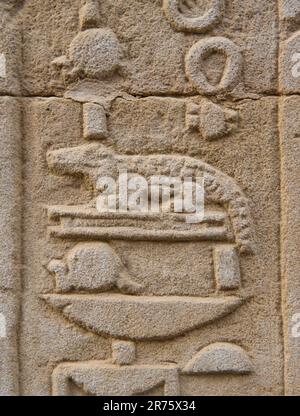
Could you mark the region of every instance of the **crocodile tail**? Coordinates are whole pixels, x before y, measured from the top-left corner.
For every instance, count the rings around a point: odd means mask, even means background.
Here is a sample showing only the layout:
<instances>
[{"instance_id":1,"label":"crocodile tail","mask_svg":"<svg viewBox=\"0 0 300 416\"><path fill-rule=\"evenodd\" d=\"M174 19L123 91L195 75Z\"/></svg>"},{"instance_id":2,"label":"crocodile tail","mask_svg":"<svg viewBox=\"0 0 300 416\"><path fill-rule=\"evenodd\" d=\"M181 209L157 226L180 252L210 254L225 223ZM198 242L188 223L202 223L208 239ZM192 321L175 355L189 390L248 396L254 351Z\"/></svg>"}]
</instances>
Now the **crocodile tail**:
<instances>
[{"instance_id":1,"label":"crocodile tail","mask_svg":"<svg viewBox=\"0 0 300 416\"><path fill-rule=\"evenodd\" d=\"M227 208L228 212L233 228L236 240L236 242L241 253L253 253L254 248L252 230L252 223L247 199L239 187L230 179L225 176L217 179L217 175L207 174L209 175L205 175L205 190L207 197L207 199L213 202L221 204Z\"/></svg>"}]
</instances>

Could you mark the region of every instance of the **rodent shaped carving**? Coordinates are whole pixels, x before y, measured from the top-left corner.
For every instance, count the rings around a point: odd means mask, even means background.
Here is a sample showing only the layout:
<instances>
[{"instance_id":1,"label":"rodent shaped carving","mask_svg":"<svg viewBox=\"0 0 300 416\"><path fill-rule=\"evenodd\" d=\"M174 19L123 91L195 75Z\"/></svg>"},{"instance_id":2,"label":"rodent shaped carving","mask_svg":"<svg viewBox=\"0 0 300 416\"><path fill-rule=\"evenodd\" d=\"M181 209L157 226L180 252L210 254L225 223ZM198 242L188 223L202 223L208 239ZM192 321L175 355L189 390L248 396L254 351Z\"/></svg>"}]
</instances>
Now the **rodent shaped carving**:
<instances>
[{"instance_id":1,"label":"rodent shaped carving","mask_svg":"<svg viewBox=\"0 0 300 416\"><path fill-rule=\"evenodd\" d=\"M248 201L241 189L233 179L200 160L184 156L170 155L130 156L118 154L107 148L102 143L95 143L71 148L64 148L48 152L47 157L48 165L53 172L62 175L76 175L80 174L92 181L95 187L100 178L107 177L118 178L119 172L127 170L148 178L152 176L163 175L182 178L191 177L195 178L203 176L205 181L205 193L206 201L222 205L226 208L232 223L237 244L241 252L252 252L252 233L251 218L248 205Z\"/></svg>"},{"instance_id":2,"label":"rodent shaped carving","mask_svg":"<svg viewBox=\"0 0 300 416\"><path fill-rule=\"evenodd\" d=\"M78 244L69 252L64 260L52 260L48 266L48 270L56 276L56 289L60 292L67 292L73 290L78 290L99 291L103 292L111 289L117 286L121 292L128 294L137 294L141 291L142 287L133 280L117 254L107 243L99 242L93 243L82 243Z\"/></svg>"},{"instance_id":3,"label":"rodent shaped carving","mask_svg":"<svg viewBox=\"0 0 300 416\"><path fill-rule=\"evenodd\" d=\"M211 0L211 7L202 16L196 16L199 12L199 0L163 0L163 8L166 16L172 26L179 31L202 33L210 29L221 20L225 9L225 4L224 0Z\"/></svg>"},{"instance_id":4,"label":"rodent shaped carving","mask_svg":"<svg viewBox=\"0 0 300 416\"><path fill-rule=\"evenodd\" d=\"M187 76L201 94L209 95L231 91L239 82L242 68L242 55L237 45L236 45L229 39L222 37L214 37L201 40L192 46L187 55L185 61ZM222 78L219 84L213 85L209 82L200 64L212 53L223 53L226 57L226 62Z\"/></svg>"}]
</instances>

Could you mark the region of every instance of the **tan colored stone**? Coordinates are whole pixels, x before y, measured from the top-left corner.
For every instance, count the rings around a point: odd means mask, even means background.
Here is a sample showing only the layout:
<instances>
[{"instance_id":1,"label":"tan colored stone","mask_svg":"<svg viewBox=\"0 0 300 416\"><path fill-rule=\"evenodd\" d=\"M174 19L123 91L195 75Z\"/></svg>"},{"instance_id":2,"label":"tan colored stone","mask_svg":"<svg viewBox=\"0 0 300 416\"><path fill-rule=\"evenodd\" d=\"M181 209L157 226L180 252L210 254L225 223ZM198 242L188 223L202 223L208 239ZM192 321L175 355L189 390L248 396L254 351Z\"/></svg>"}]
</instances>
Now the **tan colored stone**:
<instances>
[{"instance_id":1,"label":"tan colored stone","mask_svg":"<svg viewBox=\"0 0 300 416\"><path fill-rule=\"evenodd\" d=\"M281 48L282 48L280 56L280 90L285 94L300 93L300 31L298 31L289 38L284 42L282 43Z\"/></svg>"},{"instance_id":2,"label":"tan colored stone","mask_svg":"<svg viewBox=\"0 0 300 416\"><path fill-rule=\"evenodd\" d=\"M77 295L49 295L43 296L47 303L59 310L71 321L100 335L109 335L116 338L139 340L166 339L175 337L202 326L227 315L238 308L243 303L242 299L233 296L229 297L192 298L184 297L136 297L121 295L110 294L98 296L89 295L84 298Z\"/></svg>"},{"instance_id":3,"label":"tan colored stone","mask_svg":"<svg viewBox=\"0 0 300 416\"><path fill-rule=\"evenodd\" d=\"M1 130L0 135L2 147L0 158L0 256L0 374L0 396L15 395L19 394L19 363L20 357L18 347L18 335L20 311L21 269L21 234L22 188L21 137L21 104L16 98L0 97L0 116Z\"/></svg>"},{"instance_id":4,"label":"tan colored stone","mask_svg":"<svg viewBox=\"0 0 300 416\"><path fill-rule=\"evenodd\" d=\"M133 364L136 358L136 348L134 343L129 341L113 341L112 346L112 359L114 364L123 365L128 365Z\"/></svg>"},{"instance_id":5,"label":"tan colored stone","mask_svg":"<svg viewBox=\"0 0 300 416\"><path fill-rule=\"evenodd\" d=\"M81 291L94 291L103 292L117 286L121 291L132 294L137 293L142 290L142 287L133 281L120 259L107 243L82 243L75 246L67 255L66 261L56 260L52 259L48 266L48 270L56 276L56 290L60 292L66 292L74 290Z\"/></svg>"},{"instance_id":6,"label":"tan colored stone","mask_svg":"<svg viewBox=\"0 0 300 416\"><path fill-rule=\"evenodd\" d=\"M177 368L171 365L161 366L128 366L120 367L111 365L104 362L91 362L76 364L62 364L56 368L53 374L53 395L58 396L65 396L72 395L73 386L72 382L83 390L83 395L116 396L135 396L149 391L162 384L164 385L164 396L175 396L180 394Z\"/></svg>"},{"instance_id":7,"label":"tan colored stone","mask_svg":"<svg viewBox=\"0 0 300 416\"><path fill-rule=\"evenodd\" d=\"M99 6L96 0L88 0L86 1L85 1L79 13L80 26L81 30L91 29L89 28L97 27L99 20Z\"/></svg>"},{"instance_id":8,"label":"tan colored stone","mask_svg":"<svg viewBox=\"0 0 300 416\"><path fill-rule=\"evenodd\" d=\"M188 374L199 374L203 373L208 374L247 374L253 372L253 365L246 353L243 349L236 345L228 343L215 343L203 348L186 366L183 371Z\"/></svg>"},{"instance_id":9,"label":"tan colored stone","mask_svg":"<svg viewBox=\"0 0 300 416\"><path fill-rule=\"evenodd\" d=\"M299 395L300 389L300 374L298 365L300 352L299 345L299 333L297 323L299 322L300 304L300 296L299 271L300 267L299 254L300 235L299 222L300 210L299 205L300 189L299 185L300 173L299 157L300 143L300 121L299 117L300 105L300 98L296 96L292 97L282 98L280 102L280 122L281 144L282 168L282 238L282 268L283 300L284 322L285 356L285 372L286 394L291 395Z\"/></svg>"},{"instance_id":10,"label":"tan colored stone","mask_svg":"<svg viewBox=\"0 0 300 416\"><path fill-rule=\"evenodd\" d=\"M4 292L0 290L0 396L16 396L20 393L19 388L19 384L20 380L19 375L19 367L20 357L18 347L18 337L19 335L18 330L20 311L20 298L18 294L14 294L9 291Z\"/></svg>"},{"instance_id":11,"label":"tan colored stone","mask_svg":"<svg viewBox=\"0 0 300 416\"><path fill-rule=\"evenodd\" d=\"M101 106L97 104L88 103L83 105L83 117L84 139L103 139L107 137L107 117L105 109Z\"/></svg>"},{"instance_id":12,"label":"tan colored stone","mask_svg":"<svg viewBox=\"0 0 300 416\"><path fill-rule=\"evenodd\" d=\"M189 2L180 2L180 0L163 0L163 8L168 19L174 28L179 31L183 31L201 33L213 28L215 24L219 22L223 16L225 5L223 0L213 0L210 8L201 15L197 16L190 16L195 10L199 13L197 1L193 3Z\"/></svg>"},{"instance_id":13,"label":"tan colored stone","mask_svg":"<svg viewBox=\"0 0 300 416\"><path fill-rule=\"evenodd\" d=\"M6 0L0 4L0 23L1 27L0 48L0 95L19 95L21 91L21 85L20 87L19 77L22 73L22 34L19 28L21 23L19 14L17 12L22 5L24 0L16 0L8 1Z\"/></svg>"},{"instance_id":14,"label":"tan colored stone","mask_svg":"<svg viewBox=\"0 0 300 416\"><path fill-rule=\"evenodd\" d=\"M103 360L111 358L110 341L98 334L136 340L137 362L133 366L146 365L155 367L158 362L175 361L185 366L194 354L208 344L228 340L250 352L254 370L246 379L229 379L225 375L221 383L214 384L207 374L189 381L180 376L180 389L187 394L248 394L249 390L261 394L280 394L283 359L280 341L280 314L276 311L279 297L278 282L269 276L279 276L278 246L279 242L278 230L273 225L279 221L278 171L277 99L246 100L242 103L223 103L224 108L232 108L240 113L238 129L215 142L203 139L199 131L186 132L186 108L191 99L151 98L145 99L116 99L111 106L108 119L108 138L100 142L86 143L82 135L81 104L59 99L27 100L25 120L28 147L35 150L27 154L26 182L29 195L34 194L34 200L39 202L40 210L29 199L27 205L26 242L26 259L36 259L33 266L26 268L27 302L23 329L28 336L22 340L22 353L31 348L30 334L37 334L45 340L45 345L53 345L52 339L59 330L64 334L59 339L59 347L36 349L35 358L27 358L22 362L24 380L32 373L44 383L25 388L27 393L32 390L48 392L51 386L45 381L50 372L45 368L46 361L53 370L59 362L74 361L78 362L87 361L96 356ZM182 160L186 163L183 173L189 174L205 159L215 172L220 169L245 188L254 224L254 255L240 254L242 287L219 297L222 301L230 295L241 297L241 305L233 312L217 316L213 301L217 288L213 260L213 249L225 243L213 240L176 242L167 237L162 242L162 224L167 232L171 223L167 216L158 216L151 219L125 214L116 217L114 213L104 216L91 204L98 192L96 187L98 175L86 176L87 182L72 174L83 167L89 172L92 165L85 155L82 164L69 164L79 147L95 160L95 149L100 148L103 154L119 155L122 166L145 173L145 167L152 173L151 160L166 174L171 166L175 175L181 167L172 163ZM51 259L64 260L77 243L73 240L76 230L82 234L82 226L86 227L88 234L80 237L82 243L88 239L94 248L104 238L116 252L134 280L144 288L140 295L128 297L115 287L114 294L87 294L68 291L63 295L54 292L53 276L46 270ZM215 206L212 211L208 210L206 226L218 230L227 224L226 209ZM47 163L47 156L61 154L67 165L57 166L54 158L51 172ZM132 228L124 234L126 227L138 227L142 238L132 239ZM115 175L108 163L100 163L96 168ZM197 302L201 304L203 297L211 306L200 314ZM53 238L52 230L69 232L64 238ZM43 327L35 318L37 307L43 312ZM155 231L149 241L145 241L144 227ZM272 171L272 175L262 176L261 166L266 166L266 173ZM40 228L38 241L35 230L38 223ZM260 203L268 194L268 205ZM42 293L54 307L47 306ZM49 225L50 239L46 238L47 225ZM42 208L48 206L48 219ZM68 128L63 127L64 120L68 120ZM195 307L195 314L186 312ZM175 152L186 156L171 156ZM195 323L191 322L190 316L196 317ZM153 155L158 148L160 157ZM134 156L135 149L139 149L139 155ZM189 325L199 329L188 330ZM71 175L57 176L64 172ZM95 223L99 228L91 227Z\"/></svg>"},{"instance_id":15,"label":"tan colored stone","mask_svg":"<svg viewBox=\"0 0 300 416\"><path fill-rule=\"evenodd\" d=\"M217 283L217 287L222 290L231 289L235 289L239 287L241 283L240 268L239 259L235 247L225 246L224 247L220 246L214 250L214 265Z\"/></svg>"},{"instance_id":16,"label":"tan colored stone","mask_svg":"<svg viewBox=\"0 0 300 416\"><path fill-rule=\"evenodd\" d=\"M121 88L135 95L176 94L197 92L191 82L187 83L183 59L193 45L201 39L198 33L185 32L174 28L166 16L162 6L162 0L149 1L127 0L120 0L116 3L109 0L105 0L99 3L100 15L97 28L108 28L113 31L124 49L124 58L121 64L121 80L123 84ZM243 56L243 74L240 78L239 91L233 92L233 96L275 92L277 85L277 33L278 9L277 0L247 0L233 0L228 4L219 19L215 18L214 5L216 6L217 15L223 2L207 0L203 1L195 0L195 7L186 11L183 15L208 18L210 26L205 34L209 38L222 36L236 44ZM27 0L23 13L24 29L24 85L28 94L41 95L58 94L63 92L66 86L53 80L50 62L62 55L66 55L73 40L79 33L79 12L82 2L71 0L56 4L55 10L42 0ZM218 80L223 70L224 63L221 56L213 56L207 63L205 68L213 78ZM112 77L106 82L116 87L116 77Z\"/></svg>"},{"instance_id":17,"label":"tan colored stone","mask_svg":"<svg viewBox=\"0 0 300 416\"><path fill-rule=\"evenodd\" d=\"M299 283L299 202L300 68L300 5L294 0L86 0L4 0L0 2L0 107L1 137L0 170L0 395L57 395L61 396L172 395L299 395L300 288ZM204 202L204 212L198 210Z\"/></svg>"},{"instance_id":18,"label":"tan colored stone","mask_svg":"<svg viewBox=\"0 0 300 416\"><path fill-rule=\"evenodd\" d=\"M235 87L240 80L241 71L242 69L242 56L237 46L231 41L223 37L213 37L215 38L205 39L200 41L193 45L186 57L186 73L191 82L193 83L200 94L209 95L230 91ZM220 83L216 85L213 85L208 81L206 76L201 68L201 63L203 67L203 61L215 53L224 54L226 59L225 68Z\"/></svg>"},{"instance_id":19,"label":"tan colored stone","mask_svg":"<svg viewBox=\"0 0 300 416\"><path fill-rule=\"evenodd\" d=\"M286 20L291 21L299 21L300 15L300 5L298 0L281 0L279 1L281 8L281 17Z\"/></svg>"}]
</instances>

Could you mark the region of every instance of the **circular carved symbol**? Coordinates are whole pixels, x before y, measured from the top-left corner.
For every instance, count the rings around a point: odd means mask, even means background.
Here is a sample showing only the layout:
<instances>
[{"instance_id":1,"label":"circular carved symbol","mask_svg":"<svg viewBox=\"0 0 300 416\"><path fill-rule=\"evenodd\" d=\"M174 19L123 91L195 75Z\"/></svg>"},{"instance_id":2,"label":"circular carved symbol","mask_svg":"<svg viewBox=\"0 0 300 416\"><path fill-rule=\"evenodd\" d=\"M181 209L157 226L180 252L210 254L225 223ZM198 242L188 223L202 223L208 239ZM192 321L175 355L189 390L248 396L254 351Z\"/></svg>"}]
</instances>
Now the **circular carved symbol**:
<instances>
[{"instance_id":1,"label":"circular carved symbol","mask_svg":"<svg viewBox=\"0 0 300 416\"><path fill-rule=\"evenodd\" d=\"M236 86L239 81L242 65L242 56L237 46L227 38L221 37L212 38L201 40L192 46L186 57L186 73L191 82L193 83L199 92L208 95L210 95L232 90ZM220 84L214 85L209 82L203 70L203 63L212 53L223 53L226 57L226 63Z\"/></svg>"},{"instance_id":2,"label":"circular carved symbol","mask_svg":"<svg viewBox=\"0 0 300 416\"><path fill-rule=\"evenodd\" d=\"M209 29L219 22L223 14L225 8L225 4L224 0L211 0L211 6L207 12L200 16L196 16L199 14L199 0L164 0L163 7L167 18L173 27L178 30L192 32L201 33Z\"/></svg>"}]
</instances>

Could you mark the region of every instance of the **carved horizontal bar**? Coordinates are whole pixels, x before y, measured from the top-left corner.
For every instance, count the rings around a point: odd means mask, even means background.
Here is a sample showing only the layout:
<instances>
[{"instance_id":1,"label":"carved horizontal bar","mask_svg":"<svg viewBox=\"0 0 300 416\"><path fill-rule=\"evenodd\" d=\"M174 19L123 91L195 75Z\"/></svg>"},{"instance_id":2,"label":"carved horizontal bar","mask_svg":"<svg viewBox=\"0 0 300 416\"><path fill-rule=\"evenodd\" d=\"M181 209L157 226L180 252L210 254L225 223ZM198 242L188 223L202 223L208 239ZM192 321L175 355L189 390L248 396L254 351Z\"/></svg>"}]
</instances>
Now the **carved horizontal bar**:
<instances>
[{"instance_id":1,"label":"carved horizontal bar","mask_svg":"<svg viewBox=\"0 0 300 416\"><path fill-rule=\"evenodd\" d=\"M88 227L66 228L58 226L59 227L49 227L49 235L52 237L68 239L75 239L118 240L152 241L204 241L208 240L221 241L232 241L228 236L227 229L224 227L216 227L193 231L161 230L144 230L140 228L126 227Z\"/></svg>"}]
</instances>

